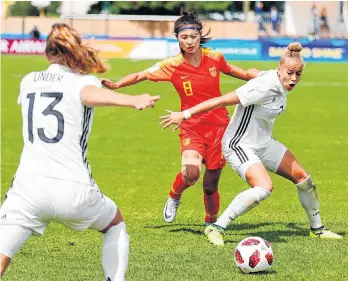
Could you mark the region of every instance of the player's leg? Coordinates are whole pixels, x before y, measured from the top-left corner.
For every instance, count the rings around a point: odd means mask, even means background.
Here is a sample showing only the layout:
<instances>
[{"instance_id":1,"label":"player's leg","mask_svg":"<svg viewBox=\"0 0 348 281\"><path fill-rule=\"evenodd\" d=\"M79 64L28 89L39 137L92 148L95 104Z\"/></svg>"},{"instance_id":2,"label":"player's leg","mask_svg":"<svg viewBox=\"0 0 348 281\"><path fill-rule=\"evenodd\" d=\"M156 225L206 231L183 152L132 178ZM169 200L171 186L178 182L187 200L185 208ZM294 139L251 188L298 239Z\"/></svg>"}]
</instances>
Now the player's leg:
<instances>
[{"instance_id":1,"label":"player's leg","mask_svg":"<svg viewBox=\"0 0 348 281\"><path fill-rule=\"evenodd\" d=\"M129 237L126 229L126 225L123 219L120 209L118 208L115 216L108 226L107 226L100 232L104 233L103 242L102 259L102 263L106 278L107 281L124 281L128 265L129 247Z\"/></svg>"},{"instance_id":2,"label":"player's leg","mask_svg":"<svg viewBox=\"0 0 348 281\"><path fill-rule=\"evenodd\" d=\"M39 235L43 233L48 223L40 220L40 215L50 215L50 211L45 202L48 201L43 191L44 184L38 178L18 176L13 182L12 185L7 193L7 197L0 208L0 266L1 276L4 274L12 258L16 253L24 244L32 234Z\"/></svg>"},{"instance_id":3,"label":"player's leg","mask_svg":"<svg viewBox=\"0 0 348 281\"><path fill-rule=\"evenodd\" d=\"M18 225L5 225L0 225L0 272L1 272L0 276L2 276L6 270L11 260L15 254L24 244L29 238L32 234L33 231L31 229Z\"/></svg>"},{"instance_id":4,"label":"player's leg","mask_svg":"<svg viewBox=\"0 0 348 281\"><path fill-rule=\"evenodd\" d=\"M290 151L286 149L286 151L282 158L279 166L276 171L277 174L293 182L297 187L298 195L301 203L307 215L310 225L311 230L309 235L312 237L334 239L341 239L342 237L335 233L326 229L322 223L319 210L320 205L318 196L316 186L311 177L298 162Z\"/></svg>"},{"instance_id":5,"label":"player's leg","mask_svg":"<svg viewBox=\"0 0 348 281\"><path fill-rule=\"evenodd\" d=\"M220 197L218 189L218 185L222 170L223 169L219 169L211 170L207 168L205 171L203 179L204 204L206 213L205 217L205 221L206 225L216 222L217 216L219 211L220 203Z\"/></svg>"},{"instance_id":6,"label":"player's leg","mask_svg":"<svg viewBox=\"0 0 348 281\"><path fill-rule=\"evenodd\" d=\"M202 162L205 155L205 148L204 141L198 133L194 131L181 129L180 138L181 148L182 164L181 162L182 167L181 172L177 175L169 193L169 196L163 210L163 217L166 222L170 223L174 221L180 201L182 193L190 186L194 185L198 180L200 176Z\"/></svg>"},{"instance_id":7,"label":"player's leg","mask_svg":"<svg viewBox=\"0 0 348 281\"><path fill-rule=\"evenodd\" d=\"M201 167L203 159L202 155L198 151L192 150L186 150L182 152L182 168L181 172L177 176L170 191L167 201L163 210L163 217L166 222L170 223L174 221L183 191L187 189L190 186L194 185L198 180L200 176Z\"/></svg>"},{"instance_id":8,"label":"player's leg","mask_svg":"<svg viewBox=\"0 0 348 281\"><path fill-rule=\"evenodd\" d=\"M240 176L247 181L251 188L248 189L242 192L235 197L227 208L214 224L206 228L205 233L208 237L208 240L215 245L222 246L224 245L223 237L223 233L231 221L249 211L259 204L260 202L269 197L272 191L272 183L268 173L258 157L251 149L238 147L238 152L235 150L231 152L224 152L226 160L230 163L233 169L235 169Z\"/></svg>"},{"instance_id":9,"label":"player's leg","mask_svg":"<svg viewBox=\"0 0 348 281\"><path fill-rule=\"evenodd\" d=\"M107 281L124 281L128 264L129 246L129 237L126 229L126 225L124 221L120 210L112 200L100 192L99 188L95 185L81 185L75 183L75 187L71 191L70 200L65 199L65 202L58 202L57 220L73 230L83 231L88 228L103 232L102 264Z\"/></svg>"},{"instance_id":10,"label":"player's leg","mask_svg":"<svg viewBox=\"0 0 348 281\"><path fill-rule=\"evenodd\" d=\"M206 213L205 218L205 224L208 225L215 222L219 211L220 203L220 197L218 189L218 185L222 170L225 165L225 160L222 153L221 141L225 131L226 126L211 126L211 129L208 128L208 136L210 136L206 138L207 147L207 151L204 160L206 167L203 180L204 204Z\"/></svg>"}]
</instances>

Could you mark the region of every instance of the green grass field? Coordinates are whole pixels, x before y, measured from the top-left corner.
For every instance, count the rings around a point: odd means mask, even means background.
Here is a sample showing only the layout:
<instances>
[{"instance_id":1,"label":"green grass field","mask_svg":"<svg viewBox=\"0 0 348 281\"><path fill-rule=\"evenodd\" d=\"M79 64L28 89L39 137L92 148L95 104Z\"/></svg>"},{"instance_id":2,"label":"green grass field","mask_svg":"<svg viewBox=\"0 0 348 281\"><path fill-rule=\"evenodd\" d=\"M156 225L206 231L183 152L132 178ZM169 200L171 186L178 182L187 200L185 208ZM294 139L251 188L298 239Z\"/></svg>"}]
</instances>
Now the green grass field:
<instances>
[{"instance_id":1,"label":"green grass field","mask_svg":"<svg viewBox=\"0 0 348 281\"><path fill-rule=\"evenodd\" d=\"M326 226L344 236L344 241L328 241L309 239L307 219L297 197L296 187L291 183L273 174L274 191L272 196L251 212L241 217L231 225L226 234L227 243L224 248L216 248L209 244L203 234L204 211L201 181L184 193L176 221L172 224L165 223L162 218L162 210L175 175L180 169L180 153L177 133L170 130L162 131L158 119L165 109L179 110L179 99L171 84L144 82L121 91L133 94L145 92L162 96L156 108L140 112L124 108L99 108L96 112L94 124L89 144L89 159L95 179L102 191L116 202L124 214L131 240L131 248L127 281L189 281L292 280L341 281L348 280L348 211L347 207L348 191L348 113L348 87L347 64L307 63L302 82L289 96L287 110L276 122L274 136L292 150L300 162L312 175L317 185L321 202L321 213ZM92 231L77 233L53 222L42 237L32 237L15 257L2 280L7 281L84 281L105 280L101 264L102 235ZM2 200L16 170L22 149L21 120L20 108L16 103L21 78L30 71L42 70L48 65L44 57L24 56L2 56L1 75L1 117L2 137L1 190ZM233 252L238 242L248 236L260 236L272 242L275 257L275 261L271 271L263 274L242 275L234 265ZM226 165L220 183L221 205L220 212L226 208L233 197L248 186ZM112 70L104 76L117 79L128 73L142 70L152 65L155 61L111 60ZM277 62L234 62L237 66L263 69L276 68ZM242 82L223 75L221 87L223 94L243 84Z\"/></svg>"}]
</instances>

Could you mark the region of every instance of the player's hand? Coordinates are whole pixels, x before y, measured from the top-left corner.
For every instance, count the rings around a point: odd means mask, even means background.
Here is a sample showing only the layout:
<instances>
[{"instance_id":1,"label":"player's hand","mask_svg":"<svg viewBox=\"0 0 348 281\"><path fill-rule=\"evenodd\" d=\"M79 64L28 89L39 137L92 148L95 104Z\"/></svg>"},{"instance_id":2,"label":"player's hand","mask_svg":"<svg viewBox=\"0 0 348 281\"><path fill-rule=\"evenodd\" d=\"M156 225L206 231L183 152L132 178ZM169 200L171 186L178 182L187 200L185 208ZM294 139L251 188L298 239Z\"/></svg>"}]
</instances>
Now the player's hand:
<instances>
[{"instance_id":1,"label":"player's hand","mask_svg":"<svg viewBox=\"0 0 348 281\"><path fill-rule=\"evenodd\" d=\"M119 86L117 85L118 84L113 82L109 79L105 78L101 78L100 80L103 86L111 90L114 90L119 88Z\"/></svg>"},{"instance_id":2,"label":"player's hand","mask_svg":"<svg viewBox=\"0 0 348 281\"><path fill-rule=\"evenodd\" d=\"M140 110L144 109L148 107L153 107L155 106L155 102L159 100L160 99L160 95L152 96L148 94L143 94L141 95L134 96L134 101L133 105L135 109Z\"/></svg>"},{"instance_id":3,"label":"player's hand","mask_svg":"<svg viewBox=\"0 0 348 281\"><path fill-rule=\"evenodd\" d=\"M249 80L257 77L260 73L261 72L257 69L255 68L251 68L247 70L247 79Z\"/></svg>"},{"instance_id":4,"label":"player's hand","mask_svg":"<svg viewBox=\"0 0 348 281\"><path fill-rule=\"evenodd\" d=\"M165 111L171 114L159 117L161 119L163 119L163 121L159 124L162 125L162 129L165 129L171 125L176 124L177 124L173 129L173 131L178 129L181 125L185 119L183 112L173 112L169 110L167 110Z\"/></svg>"}]
</instances>

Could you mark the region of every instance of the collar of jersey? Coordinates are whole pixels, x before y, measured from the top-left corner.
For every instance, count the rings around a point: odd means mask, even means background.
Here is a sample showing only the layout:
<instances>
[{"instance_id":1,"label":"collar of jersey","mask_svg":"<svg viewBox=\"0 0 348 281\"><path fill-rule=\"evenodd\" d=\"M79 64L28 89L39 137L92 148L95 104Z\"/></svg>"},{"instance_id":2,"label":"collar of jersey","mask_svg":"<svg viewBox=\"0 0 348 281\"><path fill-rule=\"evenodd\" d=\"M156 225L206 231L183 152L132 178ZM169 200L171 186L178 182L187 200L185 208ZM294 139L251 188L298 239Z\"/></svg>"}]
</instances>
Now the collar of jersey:
<instances>
[{"instance_id":1,"label":"collar of jersey","mask_svg":"<svg viewBox=\"0 0 348 281\"><path fill-rule=\"evenodd\" d=\"M70 68L63 65L57 64L51 64L48 68L48 70L60 70L64 72L73 72Z\"/></svg>"},{"instance_id":2,"label":"collar of jersey","mask_svg":"<svg viewBox=\"0 0 348 281\"><path fill-rule=\"evenodd\" d=\"M274 71L276 78L275 77L276 85L281 94L286 95L288 94L288 92L282 85L279 79L279 78L277 73L278 69L277 67Z\"/></svg>"},{"instance_id":3,"label":"collar of jersey","mask_svg":"<svg viewBox=\"0 0 348 281\"><path fill-rule=\"evenodd\" d=\"M199 69L197 68L201 67L202 63L203 60L205 55L204 54L204 50L202 49L205 49L201 47L199 48L201 51L201 62L199 66L197 66L197 67L188 62L185 58L182 52L180 52L180 57L184 62L185 63L193 67L194 68Z\"/></svg>"}]
</instances>

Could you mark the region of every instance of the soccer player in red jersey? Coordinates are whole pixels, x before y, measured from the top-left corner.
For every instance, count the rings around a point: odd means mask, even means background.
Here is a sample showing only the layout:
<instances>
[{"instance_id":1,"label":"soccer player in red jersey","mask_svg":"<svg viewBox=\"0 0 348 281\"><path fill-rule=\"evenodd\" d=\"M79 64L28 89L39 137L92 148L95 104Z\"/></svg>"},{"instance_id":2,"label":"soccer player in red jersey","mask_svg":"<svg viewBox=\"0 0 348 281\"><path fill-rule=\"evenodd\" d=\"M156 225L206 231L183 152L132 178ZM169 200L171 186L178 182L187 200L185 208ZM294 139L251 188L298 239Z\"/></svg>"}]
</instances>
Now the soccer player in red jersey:
<instances>
[{"instance_id":1,"label":"soccer player in red jersey","mask_svg":"<svg viewBox=\"0 0 348 281\"><path fill-rule=\"evenodd\" d=\"M181 51L178 55L164 60L141 72L131 74L115 83L107 79L102 79L103 85L110 89L117 89L138 83L145 80L149 80L154 82L163 81L171 82L180 96L182 111L211 98L221 96L220 87L220 72L244 80L248 80L257 76L258 70L254 69L244 70L238 67L228 64L221 53L201 47L210 40L209 33L202 34L202 23L195 12L186 13L182 9L181 16L175 23L174 32L179 42ZM177 175L171 188L163 213L164 220L168 222L174 221L182 193L186 189L194 184L199 180L202 162L206 167L203 180L204 202L206 213L205 220L207 224L215 222L218 214L220 197L218 191L218 184L222 169L225 165L225 161L222 155L221 140L229 121L229 115L227 109L223 107L192 117L183 124L179 135L181 144L182 170Z\"/></svg>"}]
</instances>

